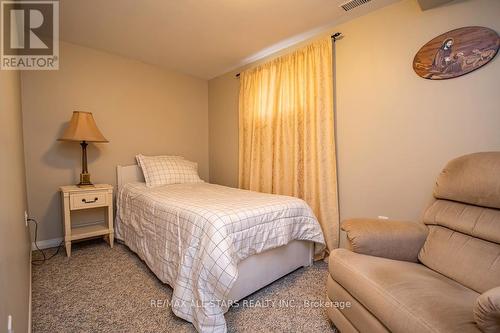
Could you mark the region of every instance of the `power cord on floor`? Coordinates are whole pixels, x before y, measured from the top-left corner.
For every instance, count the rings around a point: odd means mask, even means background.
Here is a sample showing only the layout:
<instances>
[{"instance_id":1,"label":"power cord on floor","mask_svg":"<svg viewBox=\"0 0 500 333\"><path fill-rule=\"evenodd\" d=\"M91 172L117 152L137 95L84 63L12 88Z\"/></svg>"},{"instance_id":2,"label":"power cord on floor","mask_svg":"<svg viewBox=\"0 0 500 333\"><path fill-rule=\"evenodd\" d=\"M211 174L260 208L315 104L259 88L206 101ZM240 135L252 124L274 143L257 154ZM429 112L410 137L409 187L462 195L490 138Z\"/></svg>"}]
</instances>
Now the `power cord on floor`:
<instances>
[{"instance_id":1,"label":"power cord on floor","mask_svg":"<svg viewBox=\"0 0 500 333\"><path fill-rule=\"evenodd\" d=\"M38 223L35 218L28 218L27 221L29 222L33 222L35 226L34 239L34 244L37 250L42 254L43 258L44 259L38 259L32 260L32 264L35 265L41 265L47 261L51 259L57 255L63 243L61 240L61 242L57 247L57 248L56 252L51 255L47 257L45 253L42 249L40 249L37 243Z\"/></svg>"}]
</instances>

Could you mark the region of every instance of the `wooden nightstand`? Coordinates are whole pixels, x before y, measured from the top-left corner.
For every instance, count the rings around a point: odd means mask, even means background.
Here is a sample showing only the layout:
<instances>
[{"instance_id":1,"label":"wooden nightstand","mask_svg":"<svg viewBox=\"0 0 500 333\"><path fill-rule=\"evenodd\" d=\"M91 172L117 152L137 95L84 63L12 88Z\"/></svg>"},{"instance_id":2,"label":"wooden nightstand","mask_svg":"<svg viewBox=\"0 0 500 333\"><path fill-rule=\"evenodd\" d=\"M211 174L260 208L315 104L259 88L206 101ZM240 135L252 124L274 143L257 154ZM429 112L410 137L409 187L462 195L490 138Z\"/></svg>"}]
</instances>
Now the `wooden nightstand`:
<instances>
[{"instance_id":1,"label":"wooden nightstand","mask_svg":"<svg viewBox=\"0 0 500 333\"><path fill-rule=\"evenodd\" d=\"M98 184L93 187L79 187L75 185L63 186L60 187L62 201L64 228L65 237L64 238L67 256L71 257L71 241L104 235L108 241L110 246L113 247L114 236L113 221L113 186L108 184ZM108 207L105 211L105 219L103 224L98 224L83 226L72 226L71 221L71 211L95 208L100 207Z\"/></svg>"}]
</instances>

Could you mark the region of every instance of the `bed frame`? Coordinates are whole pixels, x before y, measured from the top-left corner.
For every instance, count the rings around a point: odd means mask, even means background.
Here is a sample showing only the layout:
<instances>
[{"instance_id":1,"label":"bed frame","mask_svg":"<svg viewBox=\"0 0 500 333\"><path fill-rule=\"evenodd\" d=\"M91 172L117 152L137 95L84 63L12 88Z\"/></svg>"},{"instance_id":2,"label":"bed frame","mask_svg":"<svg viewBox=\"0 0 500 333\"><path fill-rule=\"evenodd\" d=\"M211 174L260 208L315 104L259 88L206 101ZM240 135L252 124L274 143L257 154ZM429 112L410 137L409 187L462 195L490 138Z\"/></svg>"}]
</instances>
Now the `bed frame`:
<instances>
[{"instance_id":1,"label":"bed frame","mask_svg":"<svg viewBox=\"0 0 500 333\"><path fill-rule=\"evenodd\" d=\"M295 240L286 245L253 255L245 259L238 264L238 277L229 294L228 300L235 301L240 300L295 270L301 267L311 266L313 262L314 248L314 243L309 241ZM127 166L117 166L117 180L118 192L125 183L133 182L144 182L143 174L138 165L129 165Z\"/></svg>"}]
</instances>

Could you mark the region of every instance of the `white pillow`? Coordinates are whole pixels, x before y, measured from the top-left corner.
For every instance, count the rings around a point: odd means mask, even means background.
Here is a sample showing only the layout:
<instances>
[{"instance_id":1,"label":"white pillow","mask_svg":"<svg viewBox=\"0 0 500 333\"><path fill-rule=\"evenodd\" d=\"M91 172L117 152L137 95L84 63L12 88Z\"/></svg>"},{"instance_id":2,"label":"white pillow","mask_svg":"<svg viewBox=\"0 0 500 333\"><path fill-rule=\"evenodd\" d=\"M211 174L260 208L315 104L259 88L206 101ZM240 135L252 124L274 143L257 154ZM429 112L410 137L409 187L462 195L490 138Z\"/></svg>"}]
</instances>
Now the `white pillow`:
<instances>
[{"instance_id":1,"label":"white pillow","mask_svg":"<svg viewBox=\"0 0 500 333\"><path fill-rule=\"evenodd\" d=\"M198 168L197 163L189 161L179 156L151 156L137 155L136 158L142 170L147 186L150 187L173 184L190 183L196 183L203 182L198 175Z\"/></svg>"},{"instance_id":2,"label":"white pillow","mask_svg":"<svg viewBox=\"0 0 500 333\"><path fill-rule=\"evenodd\" d=\"M153 158L170 159L179 159L184 160L184 157L182 156L170 155L164 155L150 156L146 156L141 154L137 154L139 155L136 155L136 160L140 168L142 169L142 167L141 160L144 158Z\"/></svg>"}]
</instances>

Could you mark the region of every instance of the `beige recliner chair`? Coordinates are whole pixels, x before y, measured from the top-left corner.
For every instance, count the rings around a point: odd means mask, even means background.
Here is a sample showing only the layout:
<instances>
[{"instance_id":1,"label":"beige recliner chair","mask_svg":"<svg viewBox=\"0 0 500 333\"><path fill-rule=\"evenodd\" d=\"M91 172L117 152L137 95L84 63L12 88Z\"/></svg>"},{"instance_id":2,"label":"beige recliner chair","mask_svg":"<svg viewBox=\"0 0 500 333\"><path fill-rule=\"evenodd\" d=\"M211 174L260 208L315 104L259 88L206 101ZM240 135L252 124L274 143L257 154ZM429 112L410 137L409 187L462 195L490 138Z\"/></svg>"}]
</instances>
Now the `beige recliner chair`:
<instances>
[{"instance_id":1,"label":"beige recliner chair","mask_svg":"<svg viewBox=\"0 0 500 333\"><path fill-rule=\"evenodd\" d=\"M500 332L500 151L466 155L449 162L437 179L434 191L435 200L425 212L422 223L368 219L346 220L341 227L346 232L350 249L336 249L330 255L327 291L331 302L350 302L350 307L327 307L329 317L342 333L355 332L455 332Z\"/></svg>"}]
</instances>

